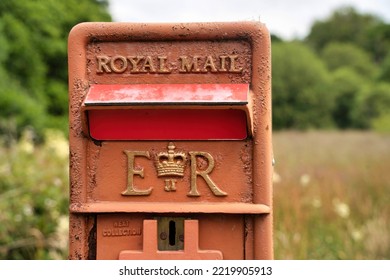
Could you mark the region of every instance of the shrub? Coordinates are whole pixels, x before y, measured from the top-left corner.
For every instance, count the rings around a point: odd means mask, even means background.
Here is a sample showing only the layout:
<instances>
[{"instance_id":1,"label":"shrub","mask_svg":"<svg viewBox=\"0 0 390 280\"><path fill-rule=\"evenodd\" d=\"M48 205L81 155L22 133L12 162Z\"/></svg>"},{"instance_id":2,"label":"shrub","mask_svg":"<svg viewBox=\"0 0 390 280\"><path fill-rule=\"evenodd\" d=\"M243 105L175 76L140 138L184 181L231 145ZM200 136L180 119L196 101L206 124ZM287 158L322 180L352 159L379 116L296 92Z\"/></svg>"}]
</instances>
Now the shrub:
<instances>
[{"instance_id":1,"label":"shrub","mask_svg":"<svg viewBox=\"0 0 390 280\"><path fill-rule=\"evenodd\" d=\"M68 207L68 143L61 132L55 131L45 131L44 144L38 146L34 144L32 131L25 129L19 142L13 142L7 149L1 144L0 172L0 259L67 259L68 223L67 211Z\"/></svg>"}]
</instances>

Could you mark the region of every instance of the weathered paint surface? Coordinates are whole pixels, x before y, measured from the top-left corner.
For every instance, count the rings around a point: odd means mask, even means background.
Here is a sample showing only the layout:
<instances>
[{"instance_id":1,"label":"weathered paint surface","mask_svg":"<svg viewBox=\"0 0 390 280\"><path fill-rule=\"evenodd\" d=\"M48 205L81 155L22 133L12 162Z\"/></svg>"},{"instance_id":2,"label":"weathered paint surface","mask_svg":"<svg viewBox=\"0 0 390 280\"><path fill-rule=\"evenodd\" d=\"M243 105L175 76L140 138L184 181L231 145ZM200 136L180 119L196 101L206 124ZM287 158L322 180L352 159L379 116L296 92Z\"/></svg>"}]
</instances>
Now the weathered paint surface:
<instances>
[{"instance_id":1,"label":"weathered paint surface","mask_svg":"<svg viewBox=\"0 0 390 280\"><path fill-rule=\"evenodd\" d=\"M70 259L119 259L120 252L128 250L143 251L143 221L167 215L178 216L199 221L199 250L220 251L224 259L273 259L272 230L272 194L271 85L270 40L268 31L263 24L254 22L232 23L149 24L115 23L84 23L74 27L69 36L70 193ZM214 107L223 110L237 109L245 112L247 134L244 140L192 140L160 139L156 141L112 141L108 140L96 141L89 136L89 112L93 110L133 110L133 106L142 106L145 110L164 109L212 109ZM235 103L218 100L204 104L176 104L175 99L161 98L156 107L155 99L145 98L146 104L130 95L113 98L112 103L107 96L108 105L100 106L98 97L85 98L94 86L128 89L130 85L143 84L174 85L178 84L243 85L249 87L246 100ZM163 153L167 154L163 165L171 170L159 173L156 161ZM182 158L177 159L175 153L181 153ZM172 141L175 149L168 148Z\"/></svg>"},{"instance_id":2,"label":"weathered paint surface","mask_svg":"<svg viewBox=\"0 0 390 280\"><path fill-rule=\"evenodd\" d=\"M132 84L128 85L116 84L103 85L99 84L92 84L84 102L85 106L98 105L112 105L129 104L134 105L157 104L161 105L172 104L176 105L181 104L212 104L216 105L225 104L247 104L249 89L249 84Z\"/></svg>"}]
</instances>

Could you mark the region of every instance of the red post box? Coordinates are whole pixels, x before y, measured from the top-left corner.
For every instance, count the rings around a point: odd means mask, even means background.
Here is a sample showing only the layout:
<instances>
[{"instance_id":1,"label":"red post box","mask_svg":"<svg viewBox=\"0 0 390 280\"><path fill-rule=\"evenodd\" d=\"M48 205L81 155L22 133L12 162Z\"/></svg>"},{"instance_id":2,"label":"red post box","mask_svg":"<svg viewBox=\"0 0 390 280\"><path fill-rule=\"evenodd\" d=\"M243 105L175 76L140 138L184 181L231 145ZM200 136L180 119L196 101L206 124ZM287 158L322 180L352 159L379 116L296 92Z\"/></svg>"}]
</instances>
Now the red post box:
<instances>
[{"instance_id":1,"label":"red post box","mask_svg":"<svg viewBox=\"0 0 390 280\"><path fill-rule=\"evenodd\" d=\"M270 36L264 25L256 22L233 23L145 24L121 23L83 23L74 27L69 35L70 151L70 259L273 259L272 228L272 177Z\"/></svg>"}]
</instances>

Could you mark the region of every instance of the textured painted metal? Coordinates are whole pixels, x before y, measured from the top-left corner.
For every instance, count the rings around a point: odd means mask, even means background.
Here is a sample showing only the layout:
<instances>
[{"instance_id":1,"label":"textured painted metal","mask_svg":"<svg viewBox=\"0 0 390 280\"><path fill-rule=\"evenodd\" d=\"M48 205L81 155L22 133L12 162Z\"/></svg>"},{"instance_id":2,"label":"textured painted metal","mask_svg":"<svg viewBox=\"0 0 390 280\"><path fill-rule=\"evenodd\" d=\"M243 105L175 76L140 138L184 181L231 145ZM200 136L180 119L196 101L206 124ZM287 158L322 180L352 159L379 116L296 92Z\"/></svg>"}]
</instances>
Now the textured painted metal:
<instances>
[{"instance_id":1,"label":"textured painted metal","mask_svg":"<svg viewBox=\"0 0 390 280\"><path fill-rule=\"evenodd\" d=\"M247 104L248 100L249 84L124 84L107 84L109 85L93 84L90 88L84 102L85 106L98 105L123 105L130 104L137 105L152 104L156 105L159 104L163 105L170 104L213 104L217 105L226 104Z\"/></svg>"},{"instance_id":2,"label":"textured painted metal","mask_svg":"<svg viewBox=\"0 0 390 280\"><path fill-rule=\"evenodd\" d=\"M151 220L145 220L144 223L143 250L124 250L120 252L119 259L124 260L154 260L156 259L169 260L219 260L223 259L223 255L220 251L214 250L201 250L199 247L199 236L198 232L199 228L197 220L186 220L184 228L186 238L184 246L184 250L176 251L162 251L158 250L157 241L158 238L156 234L157 230L157 221Z\"/></svg>"},{"instance_id":3,"label":"textured painted metal","mask_svg":"<svg viewBox=\"0 0 390 280\"><path fill-rule=\"evenodd\" d=\"M198 240L184 237L184 243L193 246L189 253L195 258L202 258L196 252L220 252L223 259L273 259L272 222L272 153L270 37L265 25L257 22L239 22L235 23L142 24L130 23L83 23L73 28L69 36L69 68L70 212L69 259L118 259L149 248L147 234L153 234L154 230L144 229L144 222L151 224L160 216L175 216L183 218L194 230L197 223ZM168 134L167 139L151 140L97 140L90 136L90 113L96 111L107 111L133 110L192 110L198 114L204 110L235 110L245 112L246 136L240 140L173 139ZM178 102L178 96L168 97L157 95L143 101L132 94L125 94L123 98L93 96L94 89L112 86L111 90L133 88L158 84L160 89L165 85L214 85L246 85L246 97L209 99L204 94L196 95L192 86L193 98L186 98L187 102ZM183 175L159 176L155 161L160 152L166 152L170 142L175 143L175 153L183 152L187 158ZM148 257L163 258L158 250L153 249ZM183 258L183 250L178 250L168 258ZM113 118L110 125L119 122L118 118Z\"/></svg>"},{"instance_id":4,"label":"textured painted metal","mask_svg":"<svg viewBox=\"0 0 390 280\"><path fill-rule=\"evenodd\" d=\"M164 139L179 140L244 140L247 136L247 123L246 114L243 110L225 109L168 109L161 108L157 109L140 109L126 110L122 109L112 110L88 110L89 130L90 136L96 140L160 140Z\"/></svg>"},{"instance_id":5,"label":"textured painted metal","mask_svg":"<svg viewBox=\"0 0 390 280\"><path fill-rule=\"evenodd\" d=\"M165 105L212 105L216 106L227 105L243 105L248 103L248 84L168 84L100 85L91 85L84 102L88 116L89 128L89 135L96 140L161 140L165 139L180 140L241 140L247 138L247 120L245 111L232 108L228 109L209 108L189 109L184 106L180 109L167 109ZM109 109L114 105L139 105L139 108L127 109ZM146 104L154 105L152 109L141 109ZM88 106L94 106L94 109L88 110ZM102 108L98 106L109 106Z\"/></svg>"}]
</instances>

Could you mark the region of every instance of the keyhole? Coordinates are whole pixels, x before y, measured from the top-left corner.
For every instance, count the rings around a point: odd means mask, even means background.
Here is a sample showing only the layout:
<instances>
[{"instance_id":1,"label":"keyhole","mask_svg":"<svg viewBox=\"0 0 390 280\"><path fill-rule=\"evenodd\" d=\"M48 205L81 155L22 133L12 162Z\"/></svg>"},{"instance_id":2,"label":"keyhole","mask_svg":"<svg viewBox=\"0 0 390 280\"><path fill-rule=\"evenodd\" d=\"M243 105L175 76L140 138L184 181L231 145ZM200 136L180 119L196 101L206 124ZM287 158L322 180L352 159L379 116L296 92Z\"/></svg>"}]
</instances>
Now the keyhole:
<instances>
[{"instance_id":1,"label":"keyhole","mask_svg":"<svg viewBox=\"0 0 390 280\"><path fill-rule=\"evenodd\" d=\"M175 246L176 242L176 225L175 221L171 220L169 223L169 245L171 246Z\"/></svg>"},{"instance_id":2,"label":"keyhole","mask_svg":"<svg viewBox=\"0 0 390 280\"><path fill-rule=\"evenodd\" d=\"M157 217L158 223L158 250L164 251L184 250L184 218L180 217Z\"/></svg>"}]
</instances>

